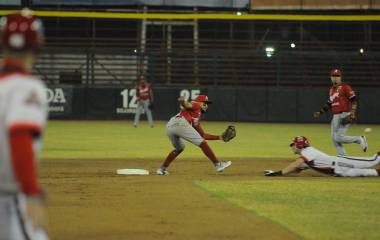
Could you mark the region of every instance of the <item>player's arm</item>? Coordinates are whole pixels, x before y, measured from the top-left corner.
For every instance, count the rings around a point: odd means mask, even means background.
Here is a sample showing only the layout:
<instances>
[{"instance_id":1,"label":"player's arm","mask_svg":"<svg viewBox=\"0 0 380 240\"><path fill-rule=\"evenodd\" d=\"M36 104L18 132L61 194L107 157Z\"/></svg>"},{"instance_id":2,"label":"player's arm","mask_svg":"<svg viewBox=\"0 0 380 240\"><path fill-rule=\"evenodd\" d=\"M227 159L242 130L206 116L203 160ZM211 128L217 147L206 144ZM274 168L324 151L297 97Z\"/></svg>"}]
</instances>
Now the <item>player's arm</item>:
<instances>
[{"instance_id":1,"label":"player's arm","mask_svg":"<svg viewBox=\"0 0 380 240\"><path fill-rule=\"evenodd\" d=\"M137 100L140 100L140 93L138 85L139 87L138 83L135 88L136 92L136 96Z\"/></svg>"},{"instance_id":2,"label":"player's arm","mask_svg":"<svg viewBox=\"0 0 380 240\"><path fill-rule=\"evenodd\" d=\"M333 103L329 100L328 100L319 111L315 112L313 113L315 114L313 114L315 118L317 118L324 113L330 110L331 108L331 104Z\"/></svg>"},{"instance_id":3,"label":"player's arm","mask_svg":"<svg viewBox=\"0 0 380 240\"><path fill-rule=\"evenodd\" d=\"M46 121L46 114L47 104L45 92L42 86L38 87L25 84L25 85L12 95L10 102L12 109L6 116L7 133L9 140L10 159L12 166L12 171L18 183L20 191L26 196L26 210L27 218L30 219L35 228L46 227L46 206L44 200L44 194L38 180L36 149L35 141L39 141L40 134Z\"/></svg>"},{"instance_id":4,"label":"player's arm","mask_svg":"<svg viewBox=\"0 0 380 240\"><path fill-rule=\"evenodd\" d=\"M298 173L302 171L304 163L304 159L303 158L299 158L297 159L291 163L286 167L279 171L266 170L265 172L265 176L284 176L293 173Z\"/></svg>"},{"instance_id":5,"label":"player's arm","mask_svg":"<svg viewBox=\"0 0 380 240\"><path fill-rule=\"evenodd\" d=\"M192 107L193 107L191 102L188 101L182 96L178 98L178 101L183 108L188 109L192 109Z\"/></svg>"},{"instance_id":6,"label":"player's arm","mask_svg":"<svg viewBox=\"0 0 380 240\"><path fill-rule=\"evenodd\" d=\"M220 135L214 135L206 133L201 126L201 125L199 122L196 126L195 124L194 127L199 134L206 140L221 140L222 138L222 136Z\"/></svg>"},{"instance_id":7,"label":"player's arm","mask_svg":"<svg viewBox=\"0 0 380 240\"><path fill-rule=\"evenodd\" d=\"M151 84L149 90L150 102L153 102L154 100L153 92L152 89Z\"/></svg>"},{"instance_id":8,"label":"player's arm","mask_svg":"<svg viewBox=\"0 0 380 240\"><path fill-rule=\"evenodd\" d=\"M15 175L18 180L19 186L22 192L27 196L26 201L26 207L27 215L35 228L46 228L47 224L47 219L45 201L45 197L41 188L38 182L36 161L33 149L33 138L39 135L40 131L37 127L31 126L14 126L9 131L10 146L13 169Z\"/></svg>"},{"instance_id":9,"label":"player's arm","mask_svg":"<svg viewBox=\"0 0 380 240\"><path fill-rule=\"evenodd\" d=\"M346 89L346 95L350 103L350 116L352 119L356 119L356 113L358 105L358 100L354 92L350 86L349 85L345 85L348 86L344 89Z\"/></svg>"},{"instance_id":10,"label":"player's arm","mask_svg":"<svg viewBox=\"0 0 380 240\"><path fill-rule=\"evenodd\" d=\"M39 135L40 131L37 126L17 125L13 125L9 130L9 135L13 168L16 177L19 181L21 190L24 193L28 196L32 197L36 197L41 196L42 192L37 179L37 171L36 162L33 149L33 137Z\"/></svg>"}]
</instances>

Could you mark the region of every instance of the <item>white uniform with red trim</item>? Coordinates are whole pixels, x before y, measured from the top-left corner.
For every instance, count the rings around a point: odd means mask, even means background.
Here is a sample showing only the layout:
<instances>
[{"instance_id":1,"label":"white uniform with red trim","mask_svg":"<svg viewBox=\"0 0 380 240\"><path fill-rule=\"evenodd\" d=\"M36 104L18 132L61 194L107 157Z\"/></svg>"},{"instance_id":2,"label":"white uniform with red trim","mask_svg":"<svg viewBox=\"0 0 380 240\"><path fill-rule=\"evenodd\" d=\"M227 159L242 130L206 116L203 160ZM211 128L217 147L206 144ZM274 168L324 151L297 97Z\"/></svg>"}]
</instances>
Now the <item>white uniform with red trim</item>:
<instances>
[{"instance_id":1,"label":"white uniform with red trim","mask_svg":"<svg viewBox=\"0 0 380 240\"><path fill-rule=\"evenodd\" d=\"M311 168L320 172L332 175L347 177L372 176L378 176L377 170L369 168L376 166L380 161L380 155L376 154L371 157L361 157L339 156L331 156L313 147L306 147L301 150L300 155L304 160L306 165Z\"/></svg>"},{"instance_id":2,"label":"white uniform with red trim","mask_svg":"<svg viewBox=\"0 0 380 240\"><path fill-rule=\"evenodd\" d=\"M6 240L37 239L39 240L48 239L44 231L33 229L32 225L25 217L25 196L20 189L20 184L18 181L13 168L11 156L9 133L10 129L25 128L42 133L47 120L48 106L46 96L45 87L41 81L28 75L19 73L3 73L0 77L0 240ZM35 138L33 144L35 159L38 159L38 155L40 151L40 138Z\"/></svg>"}]
</instances>

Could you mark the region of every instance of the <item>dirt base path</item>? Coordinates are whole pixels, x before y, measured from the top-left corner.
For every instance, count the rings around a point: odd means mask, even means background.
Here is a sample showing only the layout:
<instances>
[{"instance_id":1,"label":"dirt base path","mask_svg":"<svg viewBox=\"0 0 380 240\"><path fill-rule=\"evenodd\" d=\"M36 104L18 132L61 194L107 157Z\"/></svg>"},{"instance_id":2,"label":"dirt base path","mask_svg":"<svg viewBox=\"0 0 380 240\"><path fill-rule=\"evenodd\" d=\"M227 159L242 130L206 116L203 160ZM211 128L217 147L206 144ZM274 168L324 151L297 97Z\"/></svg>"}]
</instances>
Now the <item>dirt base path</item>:
<instances>
[{"instance_id":1,"label":"dirt base path","mask_svg":"<svg viewBox=\"0 0 380 240\"><path fill-rule=\"evenodd\" d=\"M221 174L216 174L207 159L197 160L180 160L174 163L169 176L122 176L114 174L117 168L144 168L152 171L156 170L151 166L159 166L160 161L143 159L129 160L49 160L42 161L41 171L42 183L47 189L49 196L49 209L50 221L49 232L52 240L130 240L171 239L175 240L192 239L221 239L274 239L285 240L300 239L286 229L254 214L231 204L219 198L214 197L194 185L194 181L211 180L252 180L259 175L247 167L247 160L235 160L232 167ZM260 168L256 163L249 161L250 165Z\"/></svg>"}]
</instances>

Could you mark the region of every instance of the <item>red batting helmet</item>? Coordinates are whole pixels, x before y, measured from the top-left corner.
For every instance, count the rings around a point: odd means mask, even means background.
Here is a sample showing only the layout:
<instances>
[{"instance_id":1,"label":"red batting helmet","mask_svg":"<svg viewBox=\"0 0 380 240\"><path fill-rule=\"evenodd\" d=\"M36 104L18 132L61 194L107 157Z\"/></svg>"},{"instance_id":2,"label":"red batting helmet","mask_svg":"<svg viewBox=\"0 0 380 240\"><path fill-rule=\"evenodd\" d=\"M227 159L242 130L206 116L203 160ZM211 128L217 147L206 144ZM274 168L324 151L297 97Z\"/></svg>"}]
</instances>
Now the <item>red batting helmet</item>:
<instances>
[{"instance_id":1,"label":"red batting helmet","mask_svg":"<svg viewBox=\"0 0 380 240\"><path fill-rule=\"evenodd\" d=\"M212 102L208 100L208 96L204 95L198 95L195 99L194 101L199 102L203 102L209 104L213 103Z\"/></svg>"},{"instance_id":2,"label":"red batting helmet","mask_svg":"<svg viewBox=\"0 0 380 240\"><path fill-rule=\"evenodd\" d=\"M43 26L41 20L32 15L32 12L28 10L22 10L21 12L5 16L0 19L0 44L3 48L13 50L19 51L32 50L38 50L42 46L44 41Z\"/></svg>"},{"instance_id":3,"label":"red batting helmet","mask_svg":"<svg viewBox=\"0 0 380 240\"><path fill-rule=\"evenodd\" d=\"M341 70L337 69L332 69L330 73L330 76L334 76L339 77L342 75Z\"/></svg>"},{"instance_id":4,"label":"red batting helmet","mask_svg":"<svg viewBox=\"0 0 380 240\"><path fill-rule=\"evenodd\" d=\"M305 148L310 146L309 140L306 137L302 136L299 136L295 137L290 145L291 147L295 145L296 148L300 149Z\"/></svg>"}]
</instances>

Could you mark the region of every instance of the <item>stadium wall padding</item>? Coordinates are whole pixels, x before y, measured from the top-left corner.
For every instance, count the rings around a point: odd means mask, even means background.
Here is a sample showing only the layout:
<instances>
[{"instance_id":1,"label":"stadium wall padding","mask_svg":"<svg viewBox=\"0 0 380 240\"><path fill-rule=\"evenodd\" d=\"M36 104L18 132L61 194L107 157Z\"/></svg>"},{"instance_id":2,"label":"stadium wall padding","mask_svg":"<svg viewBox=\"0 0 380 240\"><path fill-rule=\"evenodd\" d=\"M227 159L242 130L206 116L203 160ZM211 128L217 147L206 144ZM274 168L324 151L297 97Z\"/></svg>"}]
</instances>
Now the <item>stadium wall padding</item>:
<instances>
[{"instance_id":1,"label":"stadium wall padding","mask_svg":"<svg viewBox=\"0 0 380 240\"><path fill-rule=\"evenodd\" d=\"M179 105L176 99L181 95L192 99L201 94L207 94L213 103L209 105L207 113L203 115L203 120L216 121L266 122L303 123L329 122L332 114L328 113L317 119L313 118L312 113L319 110L327 100L328 89L319 87L310 88L244 87L191 87L157 87L153 88L154 96L154 106L153 115L155 120L167 120L172 116L179 112ZM67 85L48 86L50 113L50 119L96 119L100 120L113 119L133 119L136 107L135 90L133 86L87 88ZM358 117L358 123L380 123L380 88L355 89L359 100ZM142 119L147 118L143 114Z\"/></svg>"}]
</instances>

